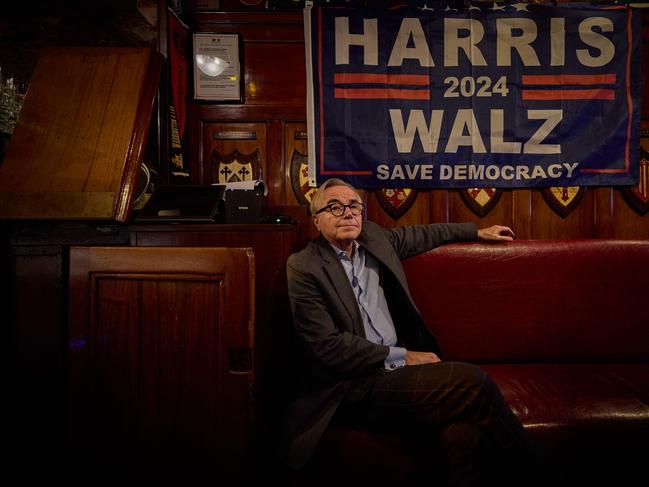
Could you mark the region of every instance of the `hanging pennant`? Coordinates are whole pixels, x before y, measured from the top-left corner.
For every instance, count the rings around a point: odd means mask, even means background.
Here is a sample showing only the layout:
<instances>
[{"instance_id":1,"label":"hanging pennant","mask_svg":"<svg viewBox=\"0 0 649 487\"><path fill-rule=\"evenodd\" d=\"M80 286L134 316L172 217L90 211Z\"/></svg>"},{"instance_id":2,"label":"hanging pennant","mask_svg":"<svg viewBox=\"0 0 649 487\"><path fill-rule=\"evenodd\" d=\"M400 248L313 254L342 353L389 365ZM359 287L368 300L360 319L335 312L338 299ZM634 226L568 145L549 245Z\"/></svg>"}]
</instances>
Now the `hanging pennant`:
<instances>
[{"instance_id":1,"label":"hanging pennant","mask_svg":"<svg viewBox=\"0 0 649 487\"><path fill-rule=\"evenodd\" d=\"M183 140L186 117L186 89L188 72L187 65L187 51L189 27L183 23L172 9L168 9L168 24L169 80L171 96L169 103L170 145L170 171L172 178L181 181L189 179L189 173L184 163L183 154Z\"/></svg>"}]
</instances>

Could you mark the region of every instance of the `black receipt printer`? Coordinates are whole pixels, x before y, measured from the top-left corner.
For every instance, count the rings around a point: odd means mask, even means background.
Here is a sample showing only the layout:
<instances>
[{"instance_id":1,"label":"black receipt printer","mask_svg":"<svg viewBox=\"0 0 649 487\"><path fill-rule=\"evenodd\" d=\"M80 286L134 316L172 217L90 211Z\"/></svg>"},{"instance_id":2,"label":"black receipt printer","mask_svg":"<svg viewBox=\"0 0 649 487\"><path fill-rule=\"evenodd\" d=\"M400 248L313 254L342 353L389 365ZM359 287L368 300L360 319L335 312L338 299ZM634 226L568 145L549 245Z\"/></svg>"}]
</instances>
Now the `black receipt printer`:
<instances>
[{"instance_id":1,"label":"black receipt printer","mask_svg":"<svg viewBox=\"0 0 649 487\"><path fill-rule=\"evenodd\" d=\"M263 199L267 192L267 188L265 184L262 180L247 181L230 183L225 183L225 223L231 224L252 223L258 223L262 217Z\"/></svg>"}]
</instances>

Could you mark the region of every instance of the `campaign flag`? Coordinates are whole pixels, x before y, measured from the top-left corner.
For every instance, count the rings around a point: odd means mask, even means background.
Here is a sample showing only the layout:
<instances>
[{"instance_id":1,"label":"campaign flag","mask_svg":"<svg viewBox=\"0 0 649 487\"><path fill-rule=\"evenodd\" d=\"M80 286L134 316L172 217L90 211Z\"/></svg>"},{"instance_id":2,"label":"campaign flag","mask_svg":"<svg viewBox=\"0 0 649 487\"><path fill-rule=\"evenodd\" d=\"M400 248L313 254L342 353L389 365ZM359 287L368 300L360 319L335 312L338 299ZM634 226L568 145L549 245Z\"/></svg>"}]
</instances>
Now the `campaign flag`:
<instances>
[{"instance_id":1,"label":"campaign flag","mask_svg":"<svg viewBox=\"0 0 649 487\"><path fill-rule=\"evenodd\" d=\"M307 4L304 10L307 69L307 113L309 136L309 176L313 183L337 176L360 188L490 188L633 185L638 183L641 85L641 11L625 5L494 3L480 2L459 10L447 5L428 7L360 8Z\"/></svg>"}]
</instances>

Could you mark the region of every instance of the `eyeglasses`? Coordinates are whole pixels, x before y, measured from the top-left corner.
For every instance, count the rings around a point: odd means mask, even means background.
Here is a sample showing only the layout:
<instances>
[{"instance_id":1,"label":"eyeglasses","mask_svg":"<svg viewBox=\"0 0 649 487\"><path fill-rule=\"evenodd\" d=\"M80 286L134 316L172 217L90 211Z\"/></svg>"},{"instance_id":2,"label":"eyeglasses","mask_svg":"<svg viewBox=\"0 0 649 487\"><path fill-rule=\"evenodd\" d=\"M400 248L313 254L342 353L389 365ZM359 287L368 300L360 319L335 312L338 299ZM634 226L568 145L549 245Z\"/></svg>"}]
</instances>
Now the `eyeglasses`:
<instances>
[{"instance_id":1,"label":"eyeglasses","mask_svg":"<svg viewBox=\"0 0 649 487\"><path fill-rule=\"evenodd\" d=\"M349 208L353 216L358 216L362 214L363 209L363 205L358 202L353 202L349 204L345 205L341 203L334 202L316 211L316 215L321 213L325 211L329 211L333 216L338 217L342 216L345 212L346 208Z\"/></svg>"}]
</instances>

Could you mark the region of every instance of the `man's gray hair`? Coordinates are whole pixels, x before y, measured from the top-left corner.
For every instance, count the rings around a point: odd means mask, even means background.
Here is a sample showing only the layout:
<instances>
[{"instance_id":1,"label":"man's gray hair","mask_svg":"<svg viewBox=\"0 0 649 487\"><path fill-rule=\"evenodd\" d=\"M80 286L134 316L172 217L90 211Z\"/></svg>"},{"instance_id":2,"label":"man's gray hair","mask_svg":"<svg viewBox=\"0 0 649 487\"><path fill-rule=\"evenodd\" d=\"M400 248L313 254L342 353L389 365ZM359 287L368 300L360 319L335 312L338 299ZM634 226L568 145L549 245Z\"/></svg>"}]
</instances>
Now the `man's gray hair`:
<instances>
[{"instance_id":1,"label":"man's gray hair","mask_svg":"<svg viewBox=\"0 0 649 487\"><path fill-rule=\"evenodd\" d=\"M328 187L342 186L346 186L352 190L360 197L355 187L348 183L338 178L332 178L325 181L318 189L311 201L310 209L311 215L315 215L316 211L321 208L324 199L325 191Z\"/></svg>"}]
</instances>

